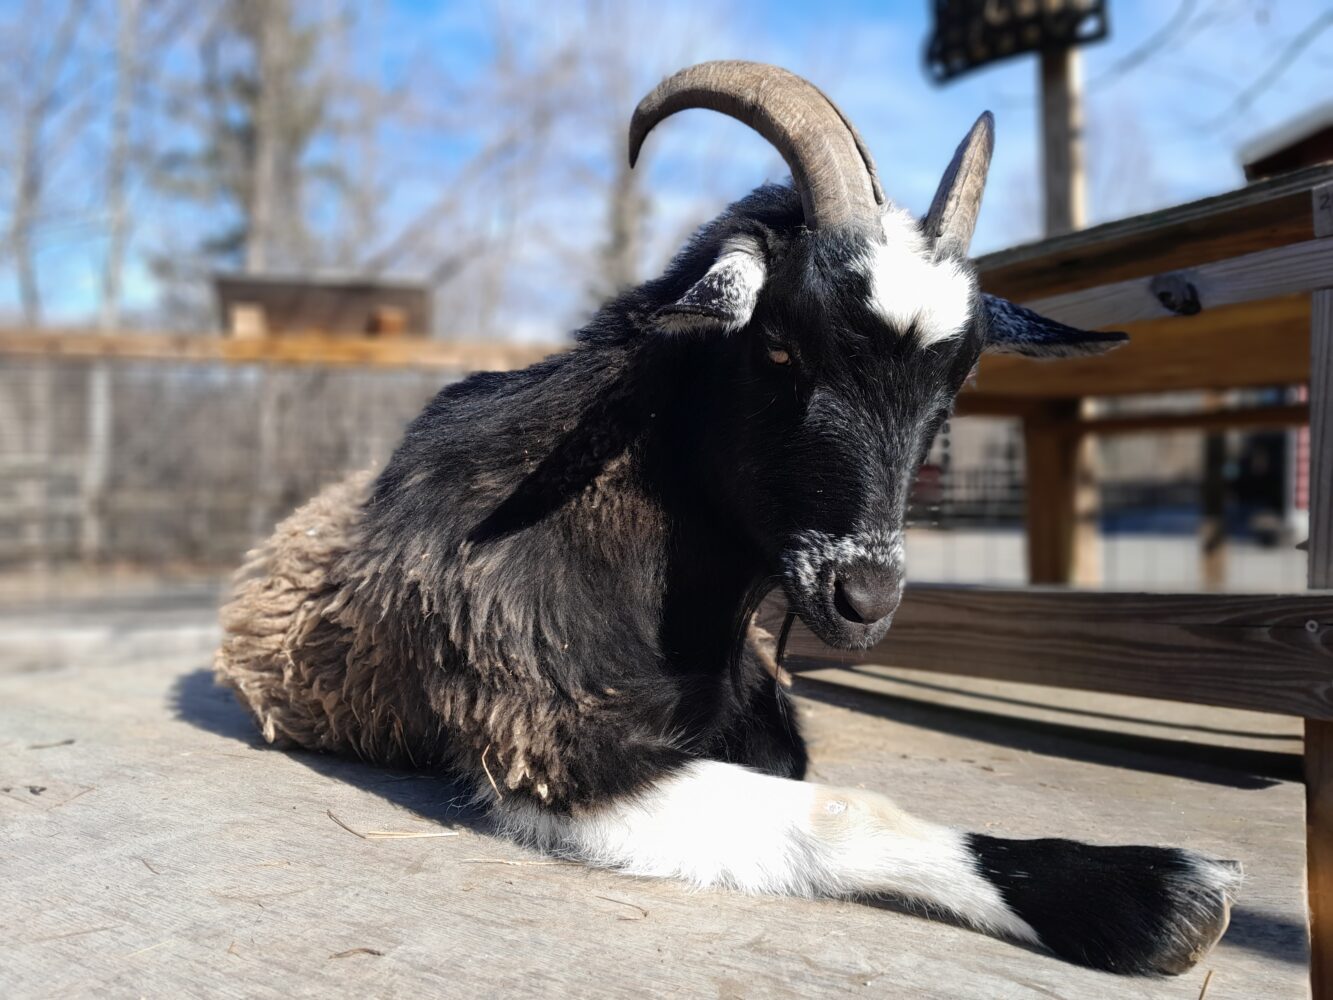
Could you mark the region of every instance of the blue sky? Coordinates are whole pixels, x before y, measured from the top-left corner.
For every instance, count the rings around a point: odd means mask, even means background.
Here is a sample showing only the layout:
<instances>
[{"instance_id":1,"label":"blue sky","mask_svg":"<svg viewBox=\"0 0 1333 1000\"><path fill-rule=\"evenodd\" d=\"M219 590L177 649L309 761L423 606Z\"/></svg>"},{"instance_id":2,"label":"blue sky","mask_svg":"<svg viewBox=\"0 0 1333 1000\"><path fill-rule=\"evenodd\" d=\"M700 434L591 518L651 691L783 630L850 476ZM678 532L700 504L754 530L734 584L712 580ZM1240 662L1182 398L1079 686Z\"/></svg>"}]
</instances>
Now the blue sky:
<instances>
[{"instance_id":1,"label":"blue sky","mask_svg":"<svg viewBox=\"0 0 1333 1000\"><path fill-rule=\"evenodd\" d=\"M635 99L663 74L688 62L712 58L745 58L781 64L816 81L855 121L872 149L890 197L916 212L925 207L957 141L984 108L997 114L997 148L974 251L985 252L1040 236L1035 58L1027 56L987 68L938 89L923 70L922 53L928 30L928 0L830 2L717 0L709 3L606 4L618 44L632 65L627 93L603 100L605 121L626 123ZM1111 38L1084 49L1091 222L1095 223L1234 188L1244 183L1235 154L1242 143L1328 99L1333 92L1333 28L1322 33L1248 107L1234 108L1237 96L1272 67L1276 56L1331 4L1309 0L1110 0ZM426 105L432 100L431 81L446 74L454 82L481 78L493 55L488 26L497 15L512 17L526 38L517 53L537 52L551 40L597 29L596 2L572 8L559 4L444 4L415 0L380 0L353 53L364 74L388 82L415 77ZM763 180L783 177L782 163L765 143L739 124L696 110L665 123L649 141L645 154L652 218L646 268L658 267L686 230ZM514 252L523 269L500 293L514 301L504 316L518 337L550 337L578 318L580 273L603 211L580 189L554 185L522 195L542 204L537 214L562 240L526 242ZM410 130L393 136L401 147L391 182L384 184L381 221L386 231L402 226L432 200L487 134L485 121L470 132ZM94 232L53 243L43 256L43 282L52 321L77 322L93 312L102 244ZM165 206L150 191L135 192L136 232L128 283L131 307L148 308L160 293L143 265L146 250L200 222L198 209ZM608 175L624 144L618 129L556 140L585 144L587 170ZM1172 43L1127 73L1121 64L1176 18L1188 26ZM0 311L12 311L15 299L13 272L0 265Z\"/></svg>"}]
</instances>

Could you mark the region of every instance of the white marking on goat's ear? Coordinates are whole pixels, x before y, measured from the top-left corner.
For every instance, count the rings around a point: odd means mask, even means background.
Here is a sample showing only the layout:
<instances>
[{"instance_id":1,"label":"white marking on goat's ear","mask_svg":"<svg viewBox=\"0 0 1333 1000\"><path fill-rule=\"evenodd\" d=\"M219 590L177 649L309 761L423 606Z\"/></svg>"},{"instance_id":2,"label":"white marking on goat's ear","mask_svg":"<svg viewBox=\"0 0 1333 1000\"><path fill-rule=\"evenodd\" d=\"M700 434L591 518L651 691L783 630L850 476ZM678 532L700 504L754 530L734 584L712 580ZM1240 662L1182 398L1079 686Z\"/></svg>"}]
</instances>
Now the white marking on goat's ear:
<instances>
[{"instance_id":1,"label":"white marking on goat's ear","mask_svg":"<svg viewBox=\"0 0 1333 1000\"><path fill-rule=\"evenodd\" d=\"M658 310L655 317L662 329L671 332L684 332L702 330L737 331L749 323L766 277L766 265L763 251L756 240L747 236L736 236L723 243L718 258L701 279L696 282L674 303Z\"/></svg>"},{"instance_id":2,"label":"white marking on goat's ear","mask_svg":"<svg viewBox=\"0 0 1333 1000\"><path fill-rule=\"evenodd\" d=\"M885 241L868 243L863 260L870 286L870 306L894 329L904 333L913 329L922 344L929 344L959 336L970 322L975 278L954 258L935 259L916 221L901 209L891 208L882 217Z\"/></svg>"}]
</instances>

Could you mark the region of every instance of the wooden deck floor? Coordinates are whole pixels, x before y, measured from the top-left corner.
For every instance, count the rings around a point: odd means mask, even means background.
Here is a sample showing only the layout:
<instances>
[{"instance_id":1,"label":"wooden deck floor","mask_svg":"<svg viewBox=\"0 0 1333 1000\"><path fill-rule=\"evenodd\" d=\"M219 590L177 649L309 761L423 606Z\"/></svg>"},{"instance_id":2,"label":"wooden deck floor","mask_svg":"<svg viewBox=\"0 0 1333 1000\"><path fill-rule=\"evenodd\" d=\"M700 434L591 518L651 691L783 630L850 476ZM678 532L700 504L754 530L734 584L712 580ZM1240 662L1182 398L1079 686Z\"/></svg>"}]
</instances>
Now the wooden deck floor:
<instances>
[{"instance_id":1,"label":"wooden deck floor","mask_svg":"<svg viewBox=\"0 0 1333 1000\"><path fill-rule=\"evenodd\" d=\"M818 779L882 789L931 819L1020 836L1062 834L1104 841L1184 844L1245 862L1248 881L1225 942L1198 970L1178 979L1121 979L1071 967L1046 955L884 907L704 893L552 863L490 838L475 820L454 808L448 783L326 758L265 750L231 697L213 687L206 665L216 635L206 600L122 600L0 613L0 995L6 997L204 996L701 997L1199 998L1208 972L1207 999L1307 996L1303 880L1303 794L1298 779L1299 728L1287 719L880 670L797 680ZM361 839L330 818L330 812L354 831L459 831L448 838Z\"/></svg>"}]
</instances>

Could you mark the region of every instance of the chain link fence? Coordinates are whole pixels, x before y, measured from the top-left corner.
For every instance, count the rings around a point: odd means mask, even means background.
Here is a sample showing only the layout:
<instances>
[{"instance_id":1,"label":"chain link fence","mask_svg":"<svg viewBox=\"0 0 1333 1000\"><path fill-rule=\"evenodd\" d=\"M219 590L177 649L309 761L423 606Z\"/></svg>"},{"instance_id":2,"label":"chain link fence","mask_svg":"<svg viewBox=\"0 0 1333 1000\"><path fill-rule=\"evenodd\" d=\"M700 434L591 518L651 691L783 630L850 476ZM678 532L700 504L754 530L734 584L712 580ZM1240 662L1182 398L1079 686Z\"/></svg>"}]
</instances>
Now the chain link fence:
<instances>
[{"instance_id":1,"label":"chain link fence","mask_svg":"<svg viewBox=\"0 0 1333 1000\"><path fill-rule=\"evenodd\" d=\"M221 577L279 519L329 482L385 462L411 418L452 376L428 371L216 363L5 359L0 365L0 590L24 589L28 581L127 573L150 577ZM1304 587L1305 557L1281 522L1282 463L1253 463L1254 437L1232 436L1224 560L1204 569L1199 538L1205 480L1205 434L1172 432L1105 439L1100 448L1102 585L1108 588L1294 590ZM954 420L937 439L920 477L909 525L909 556L914 580L1021 583L1026 577L1022 432L1017 419L975 417ZM1279 455L1283 431L1262 453Z\"/></svg>"}]
</instances>

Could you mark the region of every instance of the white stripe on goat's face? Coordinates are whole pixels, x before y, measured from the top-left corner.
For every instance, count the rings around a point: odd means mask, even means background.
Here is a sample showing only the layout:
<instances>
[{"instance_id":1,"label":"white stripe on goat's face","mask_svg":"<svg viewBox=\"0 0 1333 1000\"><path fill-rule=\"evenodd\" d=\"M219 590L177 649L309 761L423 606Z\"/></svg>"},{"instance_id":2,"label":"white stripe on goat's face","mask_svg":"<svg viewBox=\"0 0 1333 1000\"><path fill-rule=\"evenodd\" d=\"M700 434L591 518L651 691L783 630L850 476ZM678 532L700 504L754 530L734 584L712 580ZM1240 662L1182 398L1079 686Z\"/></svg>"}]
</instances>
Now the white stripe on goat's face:
<instances>
[{"instance_id":1,"label":"white stripe on goat's face","mask_svg":"<svg viewBox=\"0 0 1333 1000\"><path fill-rule=\"evenodd\" d=\"M891 207L882 217L885 241L869 243L861 262L870 284L870 307L892 328L901 334L913 329L921 344L927 345L959 336L966 329L971 318L975 278L958 260L950 258L935 260L917 223L906 211Z\"/></svg>"}]
</instances>

